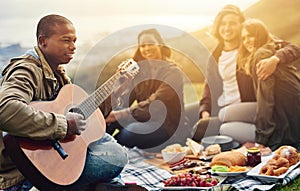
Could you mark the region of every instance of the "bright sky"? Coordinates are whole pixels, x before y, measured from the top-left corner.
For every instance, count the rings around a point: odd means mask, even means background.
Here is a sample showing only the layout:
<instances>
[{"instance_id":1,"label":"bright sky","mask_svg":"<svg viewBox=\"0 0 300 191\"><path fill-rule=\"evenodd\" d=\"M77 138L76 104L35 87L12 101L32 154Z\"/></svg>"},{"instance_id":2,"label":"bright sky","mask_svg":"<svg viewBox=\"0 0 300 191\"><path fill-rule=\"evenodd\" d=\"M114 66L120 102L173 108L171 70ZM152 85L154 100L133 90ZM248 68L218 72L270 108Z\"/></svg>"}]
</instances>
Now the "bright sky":
<instances>
[{"instance_id":1,"label":"bright sky","mask_svg":"<svg viewBox=\"0 0 300 191\"><path fill-rule=\"evenodd\" d=\"M35 44L35 36L36 25L39 19L43 16L50 13L54 13L63 15L70 19L76 26L78 38L78 43L84 43L94 41L104 37L109 34L128 27L145 24L159 24L171 26L189 32L198 30L203 27L211 24L217 12L226 4L234 4L238 6L243 10L248 7L257 2L259 0L83 0L10 0L0 2L0 43L3 44L20 42L23 46L31 46Z\"/></svg>"}]
</instances>

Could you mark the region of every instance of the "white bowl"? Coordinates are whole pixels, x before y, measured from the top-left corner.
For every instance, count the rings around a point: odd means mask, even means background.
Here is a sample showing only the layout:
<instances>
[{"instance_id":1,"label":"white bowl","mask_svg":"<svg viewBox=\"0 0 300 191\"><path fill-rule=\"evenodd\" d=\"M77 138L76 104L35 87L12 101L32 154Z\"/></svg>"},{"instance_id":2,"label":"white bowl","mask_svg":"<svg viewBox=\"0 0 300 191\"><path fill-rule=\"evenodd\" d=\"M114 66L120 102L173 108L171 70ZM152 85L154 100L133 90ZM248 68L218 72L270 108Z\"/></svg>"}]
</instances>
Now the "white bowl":
<instances>
[{"instance_id":1,"label":"white bowl","mask_svg":"<svg viewBox=\"0 0 300 191\"><path fill-rule=\"evenodd\" d=\"M162 151L161 150L162 156L165 161L170 164L178 162L183 159L186 155L186 152L188 151L185 150L181 152L171 152L163 150Z\"/></svg>"}]
</instances>

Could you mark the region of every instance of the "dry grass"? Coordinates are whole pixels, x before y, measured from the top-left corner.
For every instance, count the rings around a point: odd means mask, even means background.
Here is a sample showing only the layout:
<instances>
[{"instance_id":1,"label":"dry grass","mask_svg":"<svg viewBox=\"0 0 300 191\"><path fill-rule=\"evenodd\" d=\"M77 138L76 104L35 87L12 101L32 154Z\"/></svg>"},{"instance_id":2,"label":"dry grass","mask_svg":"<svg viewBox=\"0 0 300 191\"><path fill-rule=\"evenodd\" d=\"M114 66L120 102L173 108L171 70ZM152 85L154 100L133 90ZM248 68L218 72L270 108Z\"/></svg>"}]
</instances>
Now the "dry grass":
<instances>
[{"instance_id":1,"label":"dry grass","mask_svg":"<svg viewBox=\"0 0 300 191\"><path fill-rule=\"evenodd\" d=\"M187 104L195 102L199 102L199 101L201 98L204 85L203 83L197 83L189 84L191 83L187 83L185 84L184 85L184 103Z\"/></svg>"}]
</instances>

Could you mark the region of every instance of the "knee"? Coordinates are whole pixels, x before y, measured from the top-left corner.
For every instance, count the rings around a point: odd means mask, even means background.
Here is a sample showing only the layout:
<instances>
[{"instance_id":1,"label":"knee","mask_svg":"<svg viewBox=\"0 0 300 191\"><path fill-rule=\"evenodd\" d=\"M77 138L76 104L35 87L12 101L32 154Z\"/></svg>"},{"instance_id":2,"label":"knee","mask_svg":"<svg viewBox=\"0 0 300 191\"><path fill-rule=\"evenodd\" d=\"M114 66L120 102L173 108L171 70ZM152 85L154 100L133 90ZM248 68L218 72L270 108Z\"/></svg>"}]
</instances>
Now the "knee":
<instances>
[{"instance_id":1,"label":"knee","mask_svg":"<svg viewBox=\"0 0 300 191\"><path fill-rule=\"evenodd\" d=\"M127 149L116 142L103 142L105 143L97 144L91 144L89 147L89 156L90 156L96 160L94 161L103 161L103 162L111 165L114 166L123 168L128 162L128 160Z\"/></svg>"},{"instance_id":2,"label":"knee","mask_svg":"<svg viewBox=\"0 0 300 191\"><path fill-rule=\"evenodd\" d=\"M110 145L111 156L106 159L106 165L103 165L106 166L107 164L108 171L110 175L109 175L110 177L108 178L114 178L118 176L122 171L128 162L128 157L126 148L117 143L109 143ZM103 169L103 166L102 167L101 169Z\"/></svg>"},{"instance_id":3,"label":"knee","mask_svg":"<svg viewBox=\"0 0 300 191\"><path fill-rule=\"evenodd\" d=\"M258 79L258 86L262 88L266 88L267 90L271 88L275 85L275 77L272 75L267 78L268 79L262 80Z\"/></svg>"},{"instance_id":4,"label":"knee","mask_svg":"<svg viewBox=\"0 0 300 191\"><path fill-rule=\"evenodd\" d=\"M97 181L106 182L118 176L124 168L128 161L127 154L127 150L121 146L117 143L113 142L106 142L99 144L94 144L90 145L88 151L84 169L80 178L76 184L78 185L96 182Z\"/></svg>"},{"instance_id":5,"label":"knee","mask_svg":"<svg viewBox=\"0 0 300 191\"><path fill-rule=\"evenodd\" d=\"M115 157L113 158L116 159L112 161L114 161L113 165L123 168L128 162L128 156L127 149L123 146L122 146L119 144L114 142L111 142L107 143L110 149L109 149Z\"/></svg>"},{"instance_id":6,"label":"knee","mask_svg":"<svg viewBox=\"0 0 300 191\"><path fill-rule=\"evenodd\" d=\"M229 122L221 125L220 130L220 135L224 135L232 137L234 140L242 144L249 141L250 142L254 142L255 140L255 129L256 129L254 124L247 123L241 122Z\"/></svg>"}]
</instances>

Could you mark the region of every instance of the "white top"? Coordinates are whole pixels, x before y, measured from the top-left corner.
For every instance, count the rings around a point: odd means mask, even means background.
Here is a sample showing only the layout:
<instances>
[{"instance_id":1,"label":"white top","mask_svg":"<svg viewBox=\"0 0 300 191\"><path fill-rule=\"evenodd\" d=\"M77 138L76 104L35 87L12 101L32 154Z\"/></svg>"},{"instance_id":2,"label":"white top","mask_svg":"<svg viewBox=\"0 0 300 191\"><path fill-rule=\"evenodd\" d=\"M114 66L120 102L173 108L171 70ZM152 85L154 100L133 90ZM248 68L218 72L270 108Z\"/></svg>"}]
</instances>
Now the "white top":
<instances>
[{"instance_id":1,"label":"white top","mask_svg":"<svg viewBox=\"0 0 300 191\"><path fill-rule=\"evenodd\" d=\"M219 72L223 82L223 91L221 95L218 99L218 105L221 107L235 103L237 103L241 102L240 95L238 87L238 85L236 77L236 62L238 51L236 48L235 50L229 51L222 51L222 53L220 57L219 58L218 66Z\"/></svg>"}]
</instances>

